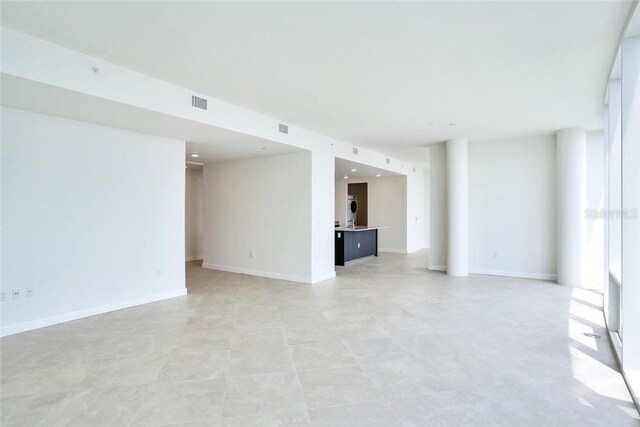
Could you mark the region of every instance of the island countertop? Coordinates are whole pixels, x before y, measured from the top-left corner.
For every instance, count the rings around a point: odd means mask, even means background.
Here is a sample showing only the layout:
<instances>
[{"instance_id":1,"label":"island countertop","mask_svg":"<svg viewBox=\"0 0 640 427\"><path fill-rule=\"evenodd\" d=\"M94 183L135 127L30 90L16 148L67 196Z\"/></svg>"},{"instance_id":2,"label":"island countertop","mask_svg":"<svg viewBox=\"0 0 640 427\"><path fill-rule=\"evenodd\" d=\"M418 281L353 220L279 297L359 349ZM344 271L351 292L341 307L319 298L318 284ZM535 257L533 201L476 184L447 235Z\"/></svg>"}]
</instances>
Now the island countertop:
<instances>
[{"instance_id":1,"label":"island countertop","mask_svg":"<svg viewBox=\"0 0 640 427\"><path fill-rule=\"evenodd\" d=\"M340 231L357 232L371 230L385 229L388 226L356 226L355 228L351 227L334 227L335 231Z\"/></svg>"}]
</instances>

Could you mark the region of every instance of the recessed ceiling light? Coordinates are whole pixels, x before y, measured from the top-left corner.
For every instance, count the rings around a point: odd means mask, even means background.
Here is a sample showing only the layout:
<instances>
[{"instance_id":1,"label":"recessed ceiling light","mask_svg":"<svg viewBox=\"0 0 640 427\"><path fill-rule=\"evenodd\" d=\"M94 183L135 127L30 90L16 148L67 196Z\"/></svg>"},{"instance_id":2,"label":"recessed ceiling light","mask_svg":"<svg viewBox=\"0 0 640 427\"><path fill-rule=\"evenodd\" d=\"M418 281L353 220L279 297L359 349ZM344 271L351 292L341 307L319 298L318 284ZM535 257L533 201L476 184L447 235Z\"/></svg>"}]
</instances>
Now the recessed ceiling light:
<instances>
[{"instance_id":1,"label":"recessed ceiling light","mask_svg":"<svg viewBox=\"0 0 640 427\"><path fill-rule=\"evenodd\" d=\"M346 179L350 178L347 176L342 177L345 179Z\"/></svg>"},{"instance_id":2,"label":"recessed ceiling light","mask_svg":"<svg viewBox=\"0 0 640 427\"><path fill-rule=\"evenodd\" d=\"M195 158L199 157L199 154L195 153L192 153L191 152L190 157Z\"/></svg>"},{"instance_id":3,"label":"recessed ceiling light","mask_svg":"<svg viewBox=\"0 0 640 427\"><path fill-rule=\"evenodd\" d=\"M358 170L354 168L351 168L350 170L351 172L355 172Z\"/></svg>"},{"instance_id":4,"label":"recessed ceiling light","mask_svg":"<svg viewBox=\"0 0 640 427\"><path fill-rule=\"evenodd\" d=\"M379 174L374 175L377 177L381 177L381 175Z\"/></svg>"}]
</instances>

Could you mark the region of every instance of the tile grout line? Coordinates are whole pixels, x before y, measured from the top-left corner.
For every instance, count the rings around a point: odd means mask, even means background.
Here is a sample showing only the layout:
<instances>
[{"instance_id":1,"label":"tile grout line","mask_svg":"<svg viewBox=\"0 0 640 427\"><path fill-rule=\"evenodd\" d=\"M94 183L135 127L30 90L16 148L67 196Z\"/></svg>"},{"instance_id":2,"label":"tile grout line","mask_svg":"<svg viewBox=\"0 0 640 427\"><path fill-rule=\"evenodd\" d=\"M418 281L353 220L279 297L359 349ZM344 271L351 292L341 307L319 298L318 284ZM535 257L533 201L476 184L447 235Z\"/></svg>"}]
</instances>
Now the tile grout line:
<instances>
[{"instance_id":1,"label":"tile grout line","mask_svg":"<svg viewBox=\"0 0 640 427\"><path fill-rule=\"evenodd\" d=\"M138 414L146 401L147 398L149 394L151 388L153 384L147 384L147 389L145 393L143 398L141 399L140 403L136 409L133 413L129 422L126 426L130 427L135 420Z\"/></svg>"},{"instance_id":2,"label":"tile grout line","mask_svg":"<svg viewBox=\"0 0 640 427\"><path fill-rule=\"evenodd\" d=\"M38 420L38 424L40 424L58 408L67 398L71 392L72 391L68 391L65 395L48 413Z\"/></svg>"},{"instance_id":3,"label":"tile grout line","mask_svg":"<svg viewBox=\"0 0 640 427\"><path fill-rule=\"evenodd\" d=\"M307 403L306 398L303 387L302 387L300 379L298 373L297 367L295 367L295 362L294 364L295 374L297 382L301 392L308 419L310 424L313 426L313 424L310 413L308 404Z\"/></svg>"},{"instance_id":4,"label":"tile grout line","mask_svg":"<svg viewBox=\"0 0 640 427\"><path fill-rule=\"evenodd\" d=\"M226 396L228 388L231 378L231 348L227 350L228 354L228 361L226 369L227 374L225 377L225 385L222 402L221 404L220 417L221 420L224 419L224 413L226 400ZM235 328L236 319L236 315L238 308L239 303L237 297L236 299L234 310L233 321L232 329ZM239 288L236 293L236 297L238 296L239 292ZM231 342L228 344L231 346ZM233 335L231 339L233 339Z\"/></svg>"}]
</instances>

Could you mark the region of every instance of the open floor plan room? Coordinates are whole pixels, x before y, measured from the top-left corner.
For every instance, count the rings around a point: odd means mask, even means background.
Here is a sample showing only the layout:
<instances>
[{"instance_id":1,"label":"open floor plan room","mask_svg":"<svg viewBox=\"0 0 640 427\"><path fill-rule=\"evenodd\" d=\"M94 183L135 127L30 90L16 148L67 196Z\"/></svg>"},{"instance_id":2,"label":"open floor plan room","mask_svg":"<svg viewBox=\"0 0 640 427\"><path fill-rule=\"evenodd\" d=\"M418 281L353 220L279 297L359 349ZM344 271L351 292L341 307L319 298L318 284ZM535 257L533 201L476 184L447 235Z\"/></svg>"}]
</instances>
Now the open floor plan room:
<instances>
[{"instance_id":1,"label":"open floor plan room","mask_svg":"<svg viewBox=\"0 0 640 427\"><path fill-rule=\"evenodd\" d=\"M242 426L250 427L587 426L640 426L640 62L640 10L639 1L393 1L271 2L195 1L0 1L0 423L1 427Z\"/></svg>"}]
</instances>

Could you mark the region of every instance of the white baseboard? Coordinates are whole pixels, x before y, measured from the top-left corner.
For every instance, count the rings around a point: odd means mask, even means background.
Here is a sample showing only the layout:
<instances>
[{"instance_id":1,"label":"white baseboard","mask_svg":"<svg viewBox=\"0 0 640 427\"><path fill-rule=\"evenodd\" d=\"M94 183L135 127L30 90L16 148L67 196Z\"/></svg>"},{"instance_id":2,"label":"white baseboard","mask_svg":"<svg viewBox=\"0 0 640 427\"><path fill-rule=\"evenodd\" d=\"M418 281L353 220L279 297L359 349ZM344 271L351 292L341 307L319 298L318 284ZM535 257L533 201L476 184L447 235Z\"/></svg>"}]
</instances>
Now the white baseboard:
<instances>
[{"instance_id":1,"label":"white baseboard","mask_svg":"<svg viewBox=\"0 0 640 427\"><path fill-rule=\"evenodd\" d=\"M185 258L185 262L194 261L203 260L203 255L198 255L196 256L190 256Z\"/></svg>"},{"instance_id":2,"label":"white baseboard","mask_svg":"<svg viewBox=\"0 0 640 427\"><path fill-rule=\"evenodd\" d=\"M375 256L377 255L368 255L370 256L366 256L348 261L345 262L343 267L346 267L351 265L363 263L370 260L377 257Z\"/></svg>"},{"instance_id":3,"label":"white baseboard","mask_svg":"<svg viewBox=\"0 0 640 427\"><path fill-rule=\"evenodd\" d=\"M312 283L313 284L326 280L328 280L336 277L336 272L334 271L328 273L323 275L319 275L313 278Z\"/></svg>"},{"instance_id":4,"label":"white baseboard","mask_svg":"<svg viewBox=\"0 0 640 427\"><path fill-rule=\"evenodd\" d=\"M555 274L540 273L518 272L497 270L475 269L470 269L469 272L473 274L477 274L499 276L530 279L547 280L553 281L557 280L557 275Z\"/></svg>"},{"instance_id":5,"label":"white baseboard","mask_svg":"<svg viewBox=\"0 0 640 427\"><path fill-rule=\"evenodd\" d=\"M308 277L292 275L288 275L267 271L249 269L237 267L220 265L207 263L203 263L202 266L204 268L218 270L228 272L269 278L281 280L297 282L310 284L312 280Z\"/></svg>"},{"instance_id":6,"label":"white baseboard","mask_svg":"<svg viewBox=\"0 0 640 427\"><path fill-rule=\"evenodd\" d=\"M430 249L426 246L422 246L422 247L413 248L409 250L408 250L405 252L409 254L426 249Z\"/></svg>"},{"instance_id":7,"label":"white baseboard","mask_svg":"<svg viewBox=\"0 0 640 427\"><path fill-rule=\"evenodd\" d=\"M407 251L403 249L387 248L378 248L378 252L387 253L399 253L406 254L407 252Z\"/></svg>"},{"instance_id":8,"label":"white baseboard","mask_svg":"<svg viewBox=\"0 0 640 427\"><path fill-rule=\"evenodd\" d=\"M3 326L0 330L0 336L6 336L50 326L87 317L136 306L167 299L187 295L187 289L183 288L178 290L145 296L128 300L116 302L66 313L29 321L11 325Z\"/></svg>"},{"instance_id":9,"label":"white baseboard","mask_svg":"<svg viewBox=\"0 0 640 427\"><path fill-rule=\"evenodd\" d=\"M557 281L557 274L535 273L518 272L498 270L476 269L469 269L469 273L476 274L498 276L520 278L531 279L544 280ZM428 268L429 270L440 271L447 271L447 265L429 265Z\"/></svg>"}]
</instances>

